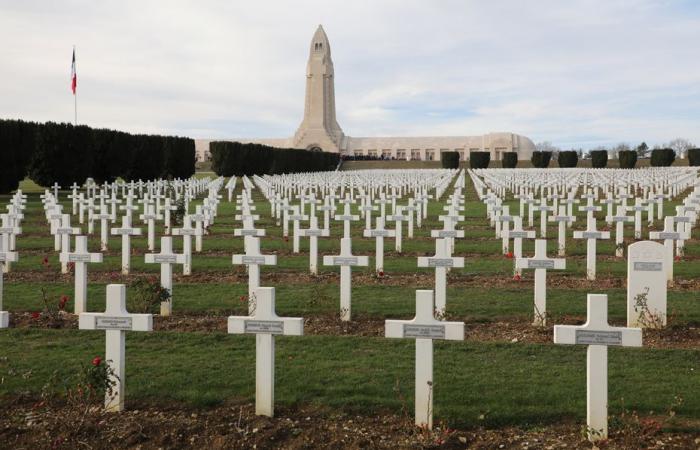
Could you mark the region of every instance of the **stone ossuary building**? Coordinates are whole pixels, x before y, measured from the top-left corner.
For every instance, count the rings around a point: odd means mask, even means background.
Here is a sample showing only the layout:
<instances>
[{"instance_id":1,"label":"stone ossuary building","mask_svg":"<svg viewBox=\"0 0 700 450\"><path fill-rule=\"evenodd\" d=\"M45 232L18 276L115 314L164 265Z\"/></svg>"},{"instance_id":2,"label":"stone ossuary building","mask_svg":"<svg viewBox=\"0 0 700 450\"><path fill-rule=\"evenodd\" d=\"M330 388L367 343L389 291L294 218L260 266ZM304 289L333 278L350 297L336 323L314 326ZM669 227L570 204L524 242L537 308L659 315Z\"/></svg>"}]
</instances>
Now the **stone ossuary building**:
<instances>
[{"instance_id":1,"label":"stone ossuary building","mask_svg":"<svg viewBox=\"0 0 700 450\"><path fill-rule=\"evenodd\" d=\"M235 141L260 143L275 147L308 149L342 153L341 155L356 156L360 155L411 160L439 160L441 151L459 151L462 160L468 160L471 151L490 151L492 160L500 160L504 152L518 151L519 159L530 159L532 153L535 149L533 142L527 137L508 132L497 132L476 136L395 137L352 137L345 135L336 119L334 81L334 70L328 37L320 25L312 38L306 73L306 88L304 118L293 137L278 139L230 139ZM197 156L201 161L207 158L210 139L196 139Z\"/></svg>"}]
</instances>

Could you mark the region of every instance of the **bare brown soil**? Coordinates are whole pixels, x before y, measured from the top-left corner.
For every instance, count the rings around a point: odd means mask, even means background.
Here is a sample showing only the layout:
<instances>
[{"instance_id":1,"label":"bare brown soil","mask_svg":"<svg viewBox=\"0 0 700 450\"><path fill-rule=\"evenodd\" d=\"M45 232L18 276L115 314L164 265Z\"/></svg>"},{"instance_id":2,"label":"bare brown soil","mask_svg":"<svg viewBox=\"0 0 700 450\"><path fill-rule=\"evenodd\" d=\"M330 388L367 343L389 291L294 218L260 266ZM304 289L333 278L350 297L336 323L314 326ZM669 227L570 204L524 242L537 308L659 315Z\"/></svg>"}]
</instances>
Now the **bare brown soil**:
<instances>
[{"instance_id":1,"label":"bare brown soil","mask_svg":"<svg viewBox=\"0 0 700 450\"><path fill-rule=\"evenodd\" d=\"M183 449L187 448L234 449L324 449L328 448L369 449L552 449L593 448L582 436L582 425L577 423L563 423L531 428L507 427L496 429L450 429L438 424L430 431L414 427L410 416L392 414L360 415L313 407L276 408L275 418L256 416L252 404L233 404L201 410L181 407L177 405L156 407L131 401L128 410L120 413L105 413L96 407L84 408L38 402L27 399L13 399L0 408L0 441L5 448L22 449L48 448L53 449L122 449ZM611 429L609 440L597 444L600 449L696 449L700 444L700 438L694 433L670 433L659 431L664 420L655 418L633 419L620 420L616 429Z\"/></svg>"},{"instance_id":2,"label":"bare brown soil","mask_svg":"<svg viewBox=\"0 0 700 450\"><path fill-rule=\"evenodd\" d=\"M553 326L537 327L525 320L517 318L503 318L487 322L475 322L466 317L448 316L447 320L458 320L466 322L465 331L465 340L471 342L527 343L553 344ZM308 335L343 336L361 336L384 337L384 319L356 314L350 322L341 321L337 314L316 314L305 317L304 326L304 333ZM227 333L227 321L225 316L206 314L176 314L168 317L154 315L154 331L165 331L217 333ZM643 338L644 348L682 348L695 349L700 348L700 327L672 324L664 329L657 330L645 329ZM46 317L37 318L30 313L17 313L11 315L10 327L19 328L66 328L77 329L77 318L74 314L60 313L60 320L52 320ZM548 321L557 324L581 324L585 322L585 317L569 316L562 316Z\"/></svg>"}]
</instances>

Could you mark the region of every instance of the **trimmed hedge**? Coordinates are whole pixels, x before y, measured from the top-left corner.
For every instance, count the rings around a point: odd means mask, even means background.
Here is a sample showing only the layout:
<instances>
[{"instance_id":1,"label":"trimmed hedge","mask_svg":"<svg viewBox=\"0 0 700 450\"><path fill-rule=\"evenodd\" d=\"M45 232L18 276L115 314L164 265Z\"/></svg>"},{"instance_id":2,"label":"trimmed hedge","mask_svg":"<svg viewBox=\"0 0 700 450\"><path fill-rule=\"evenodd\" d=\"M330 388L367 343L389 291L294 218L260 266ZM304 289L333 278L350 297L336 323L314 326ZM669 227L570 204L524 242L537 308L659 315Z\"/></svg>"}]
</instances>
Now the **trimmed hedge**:
<instances>
[{"instance_id":1,"label":"trimmed hedge","mask_svg":"<svg viewBox=\"0 0 700 450\"><path fill-rule=\"evenodd\" d=\"M637 152L634 150L623 150L618 152L619 167L625 169L632 169L636 166L637 158Z\"/></svg>"},{"instance_id":2,"label":"trimmed hedge","mask_svg":"<svg viewBox=\"0 0 700 450\"><path fill-rule=\"evenodd\" d=\"M575 151L561 151L558 156L558 164L560 168L572 168L577 166L578 160L578 153Z\"/></svg>"},{"instance_id":3,"label":"trimmed hedge","mask_svg":"<svg viewBox=\"0 0 700 450\"><path fill-rule=\"evenodd\" d=\"M695 148L693 149L689 149L687 154L688 158L689 165L692 166L700 166L700 148Z\"/></svg>"},{"instance_id":4,"label":"trimmed hedge","mask_svg":"<svg viewBox=\"0 0 700 450\"><path fill-rule=\"evenodd\" d=\"M490 152L471 152L469 156L469 160L470 168L475 169L479 169L488 168L490 161Z\"/></svg>"},{"instance_id":5,"label":"trimmed hedge","mask_svg":"<svg viewBox=\"0 0 700 450\"><path fill-rule=\"evenodd\" d=\"M213 171L218 175L227 177L234 176L290 173L324 171L334 170L338 165L340 158L339 154L288 148L276 148L260 144L220 141L210 142L210 151Z\"/></svg>"},{"instance_id":6,"label":"trimmed hedge","mask_svg":"<svg viewBox=\"0 0 700 450\"><path fill-rule=\"evenodd\" d=\"M606 168L608 161L608 154L607 150L594 150L590 152L590 154L593 168Z\"/></svg>"},{"instance_id":7,"label":"trimmed hedge","mask_svg":"<svg viewBox=\"0 0 700 450\"><path fill-rule=\"evenodd\" d=\"M676 153L673 149L665 148L667 149L656 149L652 150L651 157L651 166L656 167L662 167L671 166L675 160Z\"/></svg>"},{"instance_id":8,"label":"trimmed hedge","mask_svg":"<svg viewBox=\"0 0 700 450\"><path fill-rule=\"evenodd\" d=\"M459 168L460 156L459 152L453 151L446 152L441 152L441 162L442 168L451 169L455 169Z\"/></svg>"},{"instance_id":9,"label":"trimmed hedge","mask_svg":"<svg viewBox=\"0 0 700 450\"><path fill-rule=\"evenodd\" d=\"M552 155L552 151L534 151L531 158L531 162L534 167L539 168L545 168L549 167L549 165Z\"/></svg>"},{"instance_id":10,"label":"trimmed hedge","mask_svg":"<svg viewBox=\"0 0 700 450\"><path fill-rule=\"evenodd\" d=\"M502 163L502 167L505 168L516 168L517 166L518 160L518 156L517 152L507 152L503 153Z\"/></svg>"},{"instance_id":11,"label":"trimmed hedge","mask_svg":"<svg viewBox=\"0 0 700 450\"><path fill-rule=\"evenodd\" d=\"M64 188L75 182L81 184L90 176L98 182L112 181L119 177L128 180L150 180L160 178L188 178L195 173L195 143L191 138L150 135L136 135L108 129L93 129L87 126L74 126L70 124L49 122L44 124L11 120L0 120L0 193L7 193L17 188L20 181L28 176L39 185L47 187L57 183Z\"/></svg>"}]
</instances>

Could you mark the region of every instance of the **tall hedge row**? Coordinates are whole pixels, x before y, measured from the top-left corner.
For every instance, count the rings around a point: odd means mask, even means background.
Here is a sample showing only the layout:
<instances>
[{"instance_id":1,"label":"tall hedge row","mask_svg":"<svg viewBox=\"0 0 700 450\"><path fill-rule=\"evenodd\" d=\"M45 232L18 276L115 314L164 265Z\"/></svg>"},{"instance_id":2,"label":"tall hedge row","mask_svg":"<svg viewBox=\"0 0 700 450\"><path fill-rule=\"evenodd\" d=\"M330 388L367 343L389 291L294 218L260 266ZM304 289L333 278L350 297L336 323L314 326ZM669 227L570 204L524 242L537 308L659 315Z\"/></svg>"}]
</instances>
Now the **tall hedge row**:
<instances>
[{"instance_id":1,"label":"tall hedge row","mask_svg":"<svg viewBox=\"0 0 700 450\"><path fill-rule=\"evenodd\" d=\"M656 149L652 150L651 159L651 166L658 167L671 166L675 160L676 155L674 150L669 148L664 149Z\"/></svg>"},{"instance_id":2,"label":"tall hedge row","mask_svg":"<svg viewBox=\"0 0 700 450\"><path fill-rule=\"evenodd\" d=\"M505 152L504 154L503 152L502 163L502 167L505 168L516 168L518 161L518 156L517 152Z\"/></svg>"},{"instance_id":3,"label":"tall hedge row","mask_svg":"<svg viewBox=\"0 0 700 450\"><path fill-rule=\"evenodd\" d=\"M593 168L606 168L608 161L608 154L607 150L594 150L590 152L590 154Z\"/></svg>"},{"instance_id":4,"label":"tall hedge row","mask_svg":"<svg viewBox=\"0 0 700 450\"><path fill-rule=\"evenodd\" d=\"M275 174L334 170L337 166L340 158L339 154L288 148L276 148L260 144L234 142L216 141L210 143L210 151L213 171L219 176L238 176L260 174Z\"/></svg>"},{"instance_id":5,"label":"tall hedge row","mask_svg":"<svg viewBox=\"0 0 700 450\"><path fill-rule=\"evenodd\" d=\"M632 169L636 166L637 160L637 152L633 150L623 150L618 152L619 167L625 169Z\"/></svg>"},{"instance_id":6,"label":"tall hedge row","mask_svg":"<svg viewBox=\"0 0 700 450\"><path fill-rule=\"evenodd\" d=\"M441 152L441 164L442 168L451 169L455 169L459 167L460 160L460 156L459 152L453 151Z\"/></svg>"},{"instance_id":7,"label":"tall hedge row","mask_svg":"<svg viewBox=\"0 0 700 450\"><path fill-rule=\"evenodd\" d=\"M470 152L469 158L470 168L475 169L479 169L488 168L490 161L490 152Z\"/></svg>"},{"instance_id":8,"label":"tall hedge row","mask_svg":"<svg viewBox=\"0 0 700 450\"><path fill-rule=\"evenodd\" d=\"M689 149L687 154L688 156L689 165L692 166L700 166L700 148L696 148L692 149Z\"/></svg>"},{"instance_id":9,"label":"tall hedge row","mask_svg":"<svg viewBox=\"0 0 700 450\"><path fill-rule=\"evenodd\" d=\"M127 180L166 178L188 178L195 172L195 152L194 141L189 138L151 135L135 135L110 129L95 129L85 126L74 126L70 124L50 122L43 124L12 120L0 120L0 193L6 193L16 189L20 181L27 175L40 186L50 186L56 182L64 188L75 182L81 184L90 176L98 182L112 181L118 177Z\"/></svg>"},{"instance_id":10,"label":"tall hedge row","mask_svg":"<svg viewBox=\"0 0 700 450\"><path fill-rule=\"evenodd\" d=\"M577 166L578 160L578 153L575 151L561 151L558 156L558 164L560 168L572 168Z\"/></svg>"},{"instance_id":11,"label":"tall hedge row","mask_svg":"<svg viewBox=\"0 0 700 450\"><path fill-rule=\"evenodd\" d=\"M534 151L531 158L531 162L534 167L539 168L545 168L549 167L549 165L552 155L552 151Z\"/></svg>"}]
</instances>

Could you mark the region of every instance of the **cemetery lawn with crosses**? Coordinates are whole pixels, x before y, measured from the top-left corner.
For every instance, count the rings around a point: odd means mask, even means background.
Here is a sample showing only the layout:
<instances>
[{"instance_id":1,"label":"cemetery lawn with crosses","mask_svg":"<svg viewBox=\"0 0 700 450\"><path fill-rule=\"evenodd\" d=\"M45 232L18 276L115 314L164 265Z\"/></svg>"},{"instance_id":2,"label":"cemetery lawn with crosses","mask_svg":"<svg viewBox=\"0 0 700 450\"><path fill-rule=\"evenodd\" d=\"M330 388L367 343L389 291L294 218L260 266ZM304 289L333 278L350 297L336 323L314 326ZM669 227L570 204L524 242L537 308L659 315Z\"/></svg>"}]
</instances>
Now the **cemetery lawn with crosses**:
<instances>
[{"instance_id":1,"label":"cemetery lawn with crosses","mask_svg":"<svg viewBox=\"0 0 700 450\"><path fill-rule=\"evenodd\" d=\"M325 444L396 447L379 436L393 434L415 445L479 443L516 445L534 437L580 445L586 410L586 348L554 345L552 334L554 324L582 325L586 319L586 294L607 293L609 324L624 327L627 320L626 257L615 257L615 239L597 241L596 280L587 280L586 240L574 239L572 230L586 229L586 211L572 210L577 219L566 233L566 269L547 273L547 321L545 327L532 327L533 271L524 270L521 281L513 280L513 259L507 257L486 216L486 209L466 174L463 220L456 225L466 236L454 239L453 257L464 257L464 266L448 270L445 320L465 322L465 342L434 341L434 431L416 432L413 428L414 340L383 338L385 319L411 320L416 314L416 289L435 289L435 267L417 268L417 258L435 256L435 242L429 230L438 230L454 181L439 201L429 200L427 216L408 239L404 220L401 254L394 251L394 237L384 237L383 276L374 272L375 237L364 237L365 218L351 222L352 255L369 256L369 265L352 267L352 322L340 321L339 267L322 265L323 256L340 256L344 222L330 220L330 237L318 237L318 276L309 275L309 238L300 239L300 254L293 253L292 221L287 241L271 213L271 206L257 187L252 192L256 228L265 229L259 252L277 256L275 266L260 266L260 286L275 287L277 315L304 318L304 337L277 336L274 405L278 419L255 418L255 336L227 334L226 317L248 315L248 277L245 266L231 264L231 254L245 254L242 237L234 237L234 228L241 228L235 201L227 202L225 188L214 223L203 238L202 251L192 253L192 276L183 276L180 264L172 266L174 298L171 317L153 316L153 333L126 333L127 410L162 411L183 428L194 427L181 418L195 414L215 426L214 413L224 412L240 425L228 434L245 443L269 448L280 440L294 446L292 429L299 429L305 443ZM76 317L68 314L60 329L50 329L33 315L43 309L42 288L51 296L68 295L65 311L73 312L74 273L63 274L39 196L44 190L25 182L20 187L28 197L17 245L19 259L3 277L2 311L10 311L10 328L0 331L0 402L6 406L0 416L0 426L13 423L11 410L28 412L47 392L60 398L66 381L95 356L104 354L105 334L78 330ZM675 283L668 288L668 327L658 330L644 330L643 348L610 348L608 355L610 438L619 443L648 438L650 443L671 438L690 444L700 432L700 244L694 238L685 241L683 259L674 263ZM155 251L148 251L147 226L134 211L131 225L144 231L131 238L130 275L122 275L121 238L111 235L101 264L91 264L87 272L87 312L104 312L106 285L125 284L129 309L129 284L138 278L160 279L160 264L146 264L144 254L160 252L160 238L155 239ZM344 438L328 430L351 419L377 429L361 439L362 432L350 425L357 435ZM148 445L176 445L179 439L163 425L161 431L144 431ZM547 221L547 254L557 258L559 223ZM323 428L316 437L302 422L287 430L282 423L288 417L303 422L308 415ZM664 229L664 220L656 217L648 224L645 211L641 236ZM660 428L653 434L631 437L635 426L649 423ZM605 224L606 206L596 213L599 231L615 231L615 224ZM662 204L664 215L674 216L683 194ZM71 210L70 189L58 192L64 213ZM517 216L520 202L510 194L502 204ZM100 249L100 230L88 236L88 251ZM522 239L524 259L534 254L535 239ZM624 243L634 243L634 224L624 223ZM218 429L199 437L209 444L224 433ZM182 237L173 235L172 252L182 253ZM23 427L16 425L0 433L5 441ZM118 421L151 420L129 412ZM523 229L540 229L539 211L531 228L524 216ZM155 237L164 236L163 221L155 221ZM189 212L204 204L201 197L190 201ZM232 198L242 193L243 182L239 177ZM354 203L349 214L361 215L358 201ZM73 215L71 226L88 230ZM113 445L121 445L117 431L112 431ZM384 228L393 230L396 222L387 220ZM0 203L7 204L12 196L0 196ZM384 426L370 419L383 418ZM344 204L336 203L340 215Z\"/></svg>"}]
</instances>

